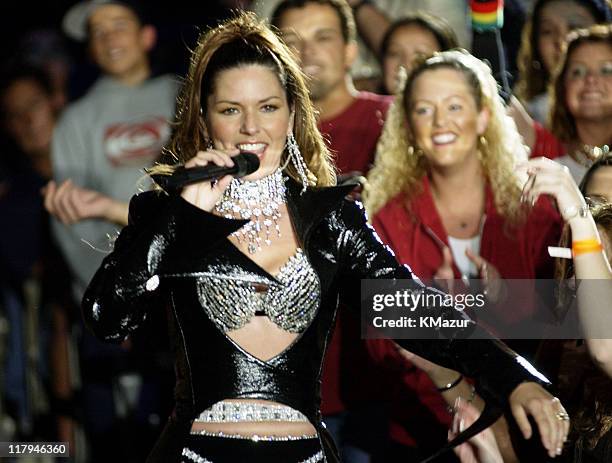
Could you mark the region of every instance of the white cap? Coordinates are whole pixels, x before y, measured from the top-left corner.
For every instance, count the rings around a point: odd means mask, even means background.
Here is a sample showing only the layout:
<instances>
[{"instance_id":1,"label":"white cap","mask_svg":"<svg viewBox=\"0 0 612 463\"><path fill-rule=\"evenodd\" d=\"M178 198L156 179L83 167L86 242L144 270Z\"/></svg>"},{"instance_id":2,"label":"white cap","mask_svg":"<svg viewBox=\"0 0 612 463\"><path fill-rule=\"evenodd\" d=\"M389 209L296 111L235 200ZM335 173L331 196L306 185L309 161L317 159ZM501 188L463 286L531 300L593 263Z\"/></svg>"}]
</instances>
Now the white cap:
<instances>
[{"instance_id":1,"label":"white cap","mask_svg":"<svg viewBox=\"0 0 612 463\"><path fill-rule=\"evenodd\" d=\"M88 32L87 27L88 21L92 13L100 6L108 4L116 4L123 5L134 11L136 15L140 17L141 12L127 1L109 0L86 0L78 3L71 7L64 16L62 22L62 29L67 36L77 41L86 41Z\"/></svg>"}]
</instances>

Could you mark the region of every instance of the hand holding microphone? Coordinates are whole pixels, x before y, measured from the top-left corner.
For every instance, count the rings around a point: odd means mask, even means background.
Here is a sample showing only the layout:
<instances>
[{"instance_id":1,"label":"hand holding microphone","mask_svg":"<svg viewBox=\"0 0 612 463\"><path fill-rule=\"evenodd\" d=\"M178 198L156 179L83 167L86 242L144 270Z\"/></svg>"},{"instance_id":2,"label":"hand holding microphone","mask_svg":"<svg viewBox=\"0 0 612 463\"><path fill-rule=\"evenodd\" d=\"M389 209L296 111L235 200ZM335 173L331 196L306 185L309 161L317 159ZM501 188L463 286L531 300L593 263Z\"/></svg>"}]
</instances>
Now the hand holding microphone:
<instances>
[{"instance_id":1,"label":"hand holding microphone","mask_svg":"<svg viewBox=\"0 0 612 463\"><path fill-rule=\"evenodd\" d=\"M181 196L190 203L208 212L212 210L234 177L243 177L256 171L259 167L259 158L253 153L240 152L236 150L234 156L218 150L211 150L199 152L183 166L179 168L170 176L158 175L153 177L156 183L167 190L178 190L182 188Z\"/></svg>"},{"instance_id":2,"label":"hand holding microphone","mask_svg":"<svg viewBox=\"0 0 612 463\"><path fill-rule=\"evenodd\" d=\"M193 167L188 165L191 161L183 167L179 167L174 171L172 175L154 175L153 178L157 184L166 190L177 190L191 184L205 181L218 180L226 175L232 175L235 177L242 177L250 174L256 171L259 166L259 159L254 153L242 152L239 154L230 158L232 163L228 168L227 163L223 165L208 165L204 164Z\"/></svg>"}]
</instances>

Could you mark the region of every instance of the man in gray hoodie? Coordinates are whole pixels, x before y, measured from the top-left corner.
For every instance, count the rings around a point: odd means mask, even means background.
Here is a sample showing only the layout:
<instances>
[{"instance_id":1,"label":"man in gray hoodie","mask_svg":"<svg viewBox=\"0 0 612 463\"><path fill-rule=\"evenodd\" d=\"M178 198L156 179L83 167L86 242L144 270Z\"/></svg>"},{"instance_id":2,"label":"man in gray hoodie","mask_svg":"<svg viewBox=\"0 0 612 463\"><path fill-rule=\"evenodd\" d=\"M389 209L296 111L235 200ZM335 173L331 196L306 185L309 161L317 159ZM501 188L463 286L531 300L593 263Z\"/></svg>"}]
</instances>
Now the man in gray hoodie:
<instances>
[{"instance_id":1,"label":"man in gray hoodie","mask_svg":"<svg viewBox=\"0 0 612 463\"><path fill-rule=\"evenodd\" d=\"M94 0L77 4L65 16L63 26L68 35L79 40L87 40L91 56L102 72L101 76L84 96L66 108L54 132L52 146L54 181L47 186L45 198L47 209L58 219L54 224L54 231L71 265L75 279L75 295L80 297L101 261L119 227L127 224L127 203L132 195L138 192L139 182L144 174L143 168L150 166L157 158L170 133L169 122L173 116L178 80L169 76L152 77L148 54L155 44L156 32L153 26L141 23L138 10L133 9L134 2Z\"/></svg>"},{"instance_id":2,"label":"man in gray hoodie","mask_svg":"<svg viewBox=\"0 0 612 463\"><path fill-rule=\"evenodd\" d=\"M170 134L170 121L173 117L178 82L173 76L153 77L148 55L156 40L156 29L145 22L139 5L132 1L89 0L76 4L64 16L63 27L68 36L80 41L86 41L93 60L101 70L101 76L84 96L65 109L53 134L52 148L53 180L45 187L45 207L54 216L53 231L70 267L74 295L77 302L81 300L84 290L104 257L111 250L113 240L121 226L127 224L127 205L130 197L148 185L143 184L144 168L150 166L158 157ZM133 422L135 415L145 424L159 424L159 416L154 407L142 406L146 397L154 405L160 374L155 356L135 344L118 346L103 345L84 331L79 341L84 425L89 439L92 461L144 461L137 447L150 448L150 443L137 444L139 428ZM131 440L123 448L133 453L122 453L121 444L122 436ZM130 423L130 433L123 432L116 424ZM149 373L142 371L149 364Z\"/></svg>"}]
</instances>

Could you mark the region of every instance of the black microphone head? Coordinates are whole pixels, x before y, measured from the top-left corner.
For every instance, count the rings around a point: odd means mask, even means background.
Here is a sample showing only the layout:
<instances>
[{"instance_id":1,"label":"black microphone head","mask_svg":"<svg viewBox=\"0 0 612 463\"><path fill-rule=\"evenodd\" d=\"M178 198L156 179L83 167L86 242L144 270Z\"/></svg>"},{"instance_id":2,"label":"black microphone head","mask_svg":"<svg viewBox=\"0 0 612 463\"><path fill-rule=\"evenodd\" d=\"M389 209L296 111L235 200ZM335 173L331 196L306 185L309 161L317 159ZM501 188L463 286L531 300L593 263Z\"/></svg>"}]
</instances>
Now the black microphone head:
<instances>
[{"instance_id":1,"label":"black microphone head","mask_svg":"<svg viewBox=\"0 0 612 463\"><path fill-rule=\"evenodd\" d=\"M249 152L241 152L240 154L232 158L235 164L239 168L235 175L237 177L242 177L250 174L254 172L259 168L260 164L259 159L257 155Z\"/></svg>"}]
</instances>

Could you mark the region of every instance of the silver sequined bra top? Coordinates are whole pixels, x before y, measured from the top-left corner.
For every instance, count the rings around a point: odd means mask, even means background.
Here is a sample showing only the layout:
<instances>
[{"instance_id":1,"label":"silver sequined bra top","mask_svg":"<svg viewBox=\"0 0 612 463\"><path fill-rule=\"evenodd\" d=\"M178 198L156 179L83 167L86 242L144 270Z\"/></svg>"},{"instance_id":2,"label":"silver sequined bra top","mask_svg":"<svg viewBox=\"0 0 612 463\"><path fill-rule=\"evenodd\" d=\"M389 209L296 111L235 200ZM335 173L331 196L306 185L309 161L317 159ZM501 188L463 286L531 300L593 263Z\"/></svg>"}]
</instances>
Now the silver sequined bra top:
<instances>
[{"instance_id":1,"label":"silver sequined bra top","mask_svg":"<svg viewBox=\"0 0 612 463\"><path fill-rule=\"evenodd\" d=\"M217 264L212 266L207 274L198 278L197 283L199 301L210 319L224 332L238 329L247 324L255 314L265 314L277 325L284 330L294 333L299 333L305 330L315 316L321 297L321 289L319 279L302 250L298 248L296 252L281 268L275 280L269 279L248 271L237 265L225 264Z\"/></svg>"}]
</instances>

